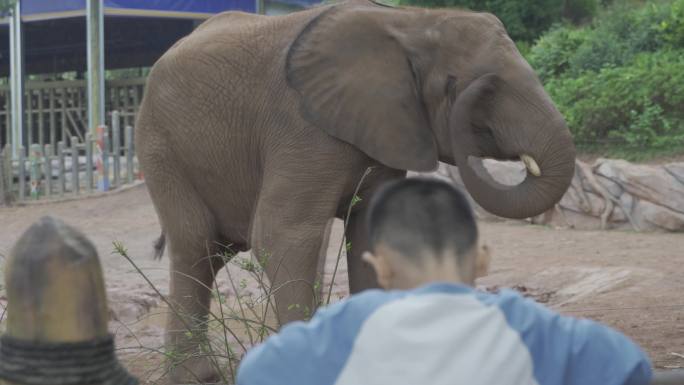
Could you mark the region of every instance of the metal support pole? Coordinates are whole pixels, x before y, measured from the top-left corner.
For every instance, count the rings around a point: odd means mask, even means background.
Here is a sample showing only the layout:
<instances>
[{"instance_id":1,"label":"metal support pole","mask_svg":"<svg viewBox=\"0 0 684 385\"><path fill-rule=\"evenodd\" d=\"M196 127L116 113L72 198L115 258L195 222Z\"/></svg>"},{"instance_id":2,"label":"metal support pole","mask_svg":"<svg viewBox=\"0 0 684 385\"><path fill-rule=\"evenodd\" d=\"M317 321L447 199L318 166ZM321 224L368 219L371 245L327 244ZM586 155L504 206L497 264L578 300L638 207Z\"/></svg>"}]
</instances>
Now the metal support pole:
<instances>
[{"instance_id":1,"label":"metal support pole","mask_svg":"<svg viewBox=\"0 0 684 385\"><path fill-rule=\"evenodd\" d=\"M263 0L255 0L255 9L257 14L265 14L265 1Z\"/></svg>"},{"instance_id":2,"label":"metal support pole","mask_svg":"<svg viewBox=\"0 0 684 385\"><path fill-rule=\"evenodd\" d=\"M89 131L94 137L98 126L105 124L104 91L105 87L104 82L104 28L103 7L102 0L87 0L87 10L88 68L88 123Z\"/></svg>"},{"instance_id":3,"label":"metal support pole","mask_svg":"<svg viewBox=\"0 0 684 385\"><path fill-rule=\"evenodd\" d=\"M23 35L21 17L21 2L17 1L10 18L10 81L11 93L10 97L11 103L11 136L12 156L15 160L19 155L19 148L24 145L24 109L23 105L24 89L24 71L23 48Z\"/></svg>"}]
</instances>

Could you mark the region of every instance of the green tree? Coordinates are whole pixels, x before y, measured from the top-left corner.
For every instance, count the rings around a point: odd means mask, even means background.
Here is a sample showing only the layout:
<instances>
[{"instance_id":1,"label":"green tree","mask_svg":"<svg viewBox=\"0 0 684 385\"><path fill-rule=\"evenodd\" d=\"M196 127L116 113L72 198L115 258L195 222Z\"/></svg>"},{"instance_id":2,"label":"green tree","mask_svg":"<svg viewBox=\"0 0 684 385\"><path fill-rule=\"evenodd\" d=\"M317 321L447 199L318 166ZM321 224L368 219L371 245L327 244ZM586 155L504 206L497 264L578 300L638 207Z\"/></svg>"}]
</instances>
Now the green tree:
<instances>
[{"instance_id":1,"label":"green tree","mask_svg":"<svg viewBox=\"0 0 684 385\"><path fill-rule=\"evenodd\" d=\"M17 1L18 0L0 0L0 15L7 15L11 12L10 11L15 5Z\"/></svg>"},{"instance_id":2,"label":"green tree","mask_svg":"<svg viewBox=\"0 0 684 385\"><path fill-rule=\"evenodd\" d=\"M485 11L495 14L504 24L512 40L532 42L554 24L566 18L574 22L580 22L591 18L597 10L597 0L470 0L400 0L400 4L407 5L430 7L458 7L470 9L476 11Z\"/></svg>"}]
</instances>

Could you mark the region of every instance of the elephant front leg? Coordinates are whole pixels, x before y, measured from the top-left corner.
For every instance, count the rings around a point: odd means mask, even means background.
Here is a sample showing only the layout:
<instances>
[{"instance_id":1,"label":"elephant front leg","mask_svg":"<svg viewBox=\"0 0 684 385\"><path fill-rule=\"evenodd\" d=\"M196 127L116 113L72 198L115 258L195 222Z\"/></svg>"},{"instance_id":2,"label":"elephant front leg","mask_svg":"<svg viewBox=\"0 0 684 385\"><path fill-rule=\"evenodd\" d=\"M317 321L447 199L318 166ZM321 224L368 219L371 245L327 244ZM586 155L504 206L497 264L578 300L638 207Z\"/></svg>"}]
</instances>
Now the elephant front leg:
<instances>
[{"instance_id":1,"label":"elephant front leg","mask_svg":"<svg viewBox=\"0 0 684 385\"><path fill-rule=\"evenodd\" d=\"M349 246L347 250L347 258L349 281L350 291L352 295L366 289L378 287L376 276L374 271L370 265L362 260L362 254L369 249L369 244L365 222L366 210L362 209L354 212L349 218L347 222L346 235L346 241Z\"/></svg>"},{"instance_id":2,"label":"elephant front leg","mask_svg":"<svg viewBox=\"0 0 684 385\"><path fill-rule=\"evenodd\" d=\"M297 320L307 319L313 314L319 302L320 284L322 278L318 269L321 250L325 231L325 222L319 226L292 226L285 228L270 236L261 236L261 240L257 241L253 253L254 257L263 263L265 270L270 282L270 288L262 288L269 293L275 301L276 317L280 325Z\"/></svg>"},{"instance_id":3,"label":"elephant front leg","mask_svg":"<svg viewBox=\"0 0 684 385\"><path fill-rule=\"evenodd\" d=\"M312 315L318 305L322 278L319 261L324 258L327 245L328 222L334 212L334 202L304 207L287 203L293 206L273 208L270 201L261 203L257 213L252 232L252 254L264 267L270 283L270 288L261 288L269 292L275 301L276 317L280 325L297 320L307 319Z\"/></svg>"},{"instance_id":4,"label":"elephant front leg","mask_svg":"<svg viewBox=\"0 0 684 385\"><path fill-rule=\"evenodd\" d=\"M362 182L359 193L359 199L353 198L352 202L355 202L350 215L347 219L345 235L347 244L347 258L350 292L354 294L364 290L379 287L375 272L370 265L362 260L362 254L370 249L370 245L366 223L366 217L372 197L384 183L399 180L405 176L405 171L397 170L381 167L375 167Z\"/></svg>"}]
</instances>

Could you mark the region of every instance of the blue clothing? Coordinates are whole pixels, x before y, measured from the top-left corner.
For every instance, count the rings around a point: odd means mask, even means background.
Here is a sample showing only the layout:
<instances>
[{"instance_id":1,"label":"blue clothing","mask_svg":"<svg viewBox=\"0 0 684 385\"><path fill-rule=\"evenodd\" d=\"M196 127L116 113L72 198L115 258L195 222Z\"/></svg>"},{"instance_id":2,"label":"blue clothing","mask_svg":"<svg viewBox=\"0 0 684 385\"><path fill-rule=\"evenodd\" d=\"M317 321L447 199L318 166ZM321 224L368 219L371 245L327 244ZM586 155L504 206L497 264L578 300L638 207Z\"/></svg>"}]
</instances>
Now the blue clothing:
<instances>
[{"instance_id":1,"label":"blue clothing","mask_svg":"<svg viewBox=\"0 0 684 385\"><path fill-rule=\"evenodd\" d=\"M465 286L448 284L434 284L408 291L369 290L341 302L319 310L309 322L296 322L286 325L281 331L250 351L239 367L237 385L490 385L522 384L541 385L648 385L652 375L650 362L642 350L624 335L600 324L587 320L564 317L510 290L504 290L496 294L484 293Z\"/></svg>"}]
</instances>

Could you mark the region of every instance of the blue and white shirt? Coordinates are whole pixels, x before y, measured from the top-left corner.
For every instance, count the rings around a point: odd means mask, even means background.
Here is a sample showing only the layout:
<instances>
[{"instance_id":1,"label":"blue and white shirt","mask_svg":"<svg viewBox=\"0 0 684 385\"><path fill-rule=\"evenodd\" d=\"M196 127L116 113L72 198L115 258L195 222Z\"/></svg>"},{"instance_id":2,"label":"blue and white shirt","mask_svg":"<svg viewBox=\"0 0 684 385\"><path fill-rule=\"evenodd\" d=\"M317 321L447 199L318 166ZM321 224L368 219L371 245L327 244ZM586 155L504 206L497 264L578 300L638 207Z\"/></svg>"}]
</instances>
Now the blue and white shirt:
<instances>
[{"instance_id":1,"label":"blue and white shirt","mask_svg":"<svg viewBox=\"0 0 684 385\"><path fill-rule=\"evenodd\" d=\"M652 374L650 362L643 352L627 337L603 325L587 320L564 317L510 290L504 290L496 294L483 293L465 286L439 283L408 291L392 291L370 290L318 311L310 322L293 322L247 354L238 371L237 385L493 385L521 384L540 385L623 385L649 384Z\"/></svg>"}]
</instances>

